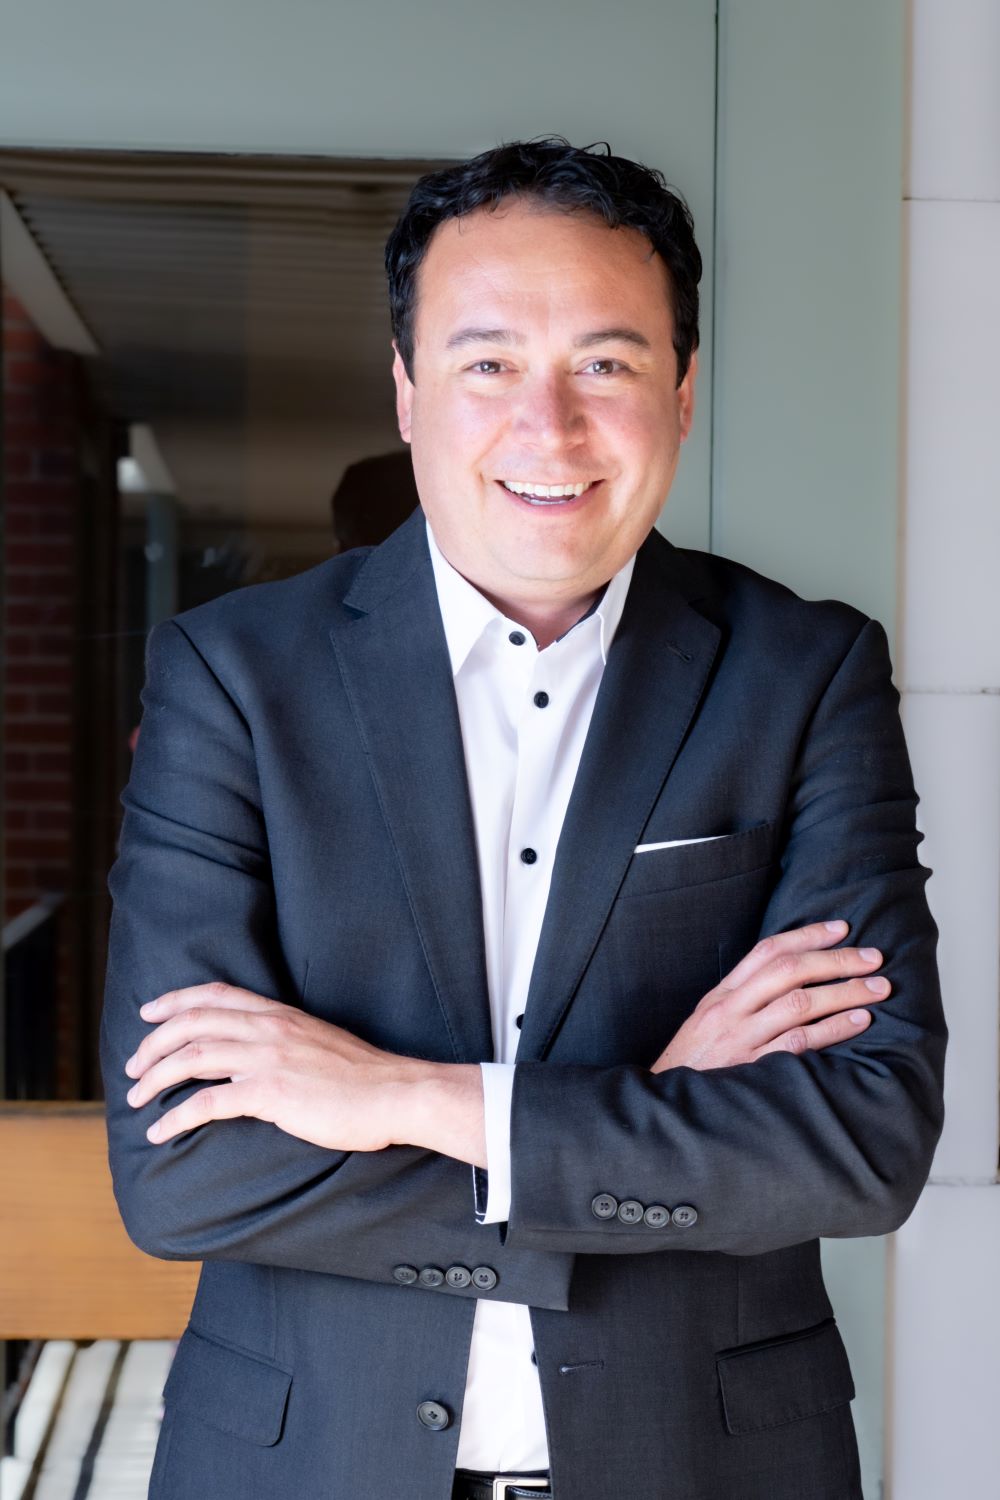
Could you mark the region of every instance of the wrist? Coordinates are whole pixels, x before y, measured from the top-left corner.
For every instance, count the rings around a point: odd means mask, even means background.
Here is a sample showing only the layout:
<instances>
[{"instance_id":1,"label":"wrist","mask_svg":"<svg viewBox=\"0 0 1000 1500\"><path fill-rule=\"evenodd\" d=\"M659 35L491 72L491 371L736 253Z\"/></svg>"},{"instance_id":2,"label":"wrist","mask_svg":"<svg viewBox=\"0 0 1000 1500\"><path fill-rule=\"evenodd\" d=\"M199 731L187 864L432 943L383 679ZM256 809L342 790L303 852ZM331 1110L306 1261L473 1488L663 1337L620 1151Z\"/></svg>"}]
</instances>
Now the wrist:
<instances>
[{"instance_id":1,"label":"wrist","mask_svg":"<svg viewBox=\"0 0 1000 1500\"><path fill-rule=\"evenodd\" d=\"M393 1143L415 1145L482 1167L486 1167L486 1153L482 1077L479 1064L442 1064L413 1059L401 1059L406 1065L393 1090Z\"/></svg>"}]
</instances>

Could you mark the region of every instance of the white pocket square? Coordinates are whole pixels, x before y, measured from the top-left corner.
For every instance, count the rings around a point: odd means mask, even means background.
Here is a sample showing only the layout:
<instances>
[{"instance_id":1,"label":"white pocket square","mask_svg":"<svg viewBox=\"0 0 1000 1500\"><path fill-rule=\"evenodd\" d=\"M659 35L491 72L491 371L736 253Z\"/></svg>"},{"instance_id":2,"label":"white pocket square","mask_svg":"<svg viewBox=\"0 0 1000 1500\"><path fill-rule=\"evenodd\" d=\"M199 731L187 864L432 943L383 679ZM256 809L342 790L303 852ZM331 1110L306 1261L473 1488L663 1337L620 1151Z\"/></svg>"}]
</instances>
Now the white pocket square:
<instances>
[{"instance_id":1,"label":"white pocket square","mask_svg":"<svg viewBox=\"0 0 1000 1500\"><path fill-rule=\"evenodd\" d=\"M639 845L633 851L637 854L703 842L712 841L719 838L726 837L726 835L717 835L688 839L684 839Z\"/></svg>"}]
</instances>

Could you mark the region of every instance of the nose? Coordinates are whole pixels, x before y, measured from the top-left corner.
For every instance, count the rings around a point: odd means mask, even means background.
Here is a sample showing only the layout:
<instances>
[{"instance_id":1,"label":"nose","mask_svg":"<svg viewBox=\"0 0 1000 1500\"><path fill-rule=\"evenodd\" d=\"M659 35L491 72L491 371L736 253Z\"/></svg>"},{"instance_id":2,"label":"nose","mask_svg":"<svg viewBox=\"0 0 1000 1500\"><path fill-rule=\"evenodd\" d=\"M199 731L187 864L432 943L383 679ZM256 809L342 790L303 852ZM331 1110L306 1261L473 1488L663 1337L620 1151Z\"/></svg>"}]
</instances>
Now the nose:
<instances>
[{"instance_id":1,"label":"nose","mask_svg":"<svg viewBox=\"0 0 1000 1500\"><path fill-rule=\"evenodd\" d=\"M540 451L553 452L562 451L583 441L586 436L586 419L582 401L573 384L573 377L554 372L538 375L523 387L514 425L516 436L527 445Z\"/></svg>"}]
</instances>

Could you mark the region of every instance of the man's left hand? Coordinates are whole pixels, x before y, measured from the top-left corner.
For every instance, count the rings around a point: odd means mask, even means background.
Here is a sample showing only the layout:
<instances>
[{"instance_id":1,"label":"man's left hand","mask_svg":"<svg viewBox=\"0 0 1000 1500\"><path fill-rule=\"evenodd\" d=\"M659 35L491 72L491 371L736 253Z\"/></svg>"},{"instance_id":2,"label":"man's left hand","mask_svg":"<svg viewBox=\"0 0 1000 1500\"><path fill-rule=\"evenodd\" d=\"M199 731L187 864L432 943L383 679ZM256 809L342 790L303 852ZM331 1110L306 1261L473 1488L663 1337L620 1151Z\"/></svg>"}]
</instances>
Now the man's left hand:
<instances>
[{"instance_id":1,"label":"man's left hand","mask_svg":"<svg viewBox=\"0 0 1000 1500\"><path fill-rule=\"evenodd\" d=\"M347 1151L375 1151L418 1133L410 1119L418 1086L430 1084L444 1067L382 1051L345 1030L297 1008L221 981L167 992L141 1008L143 1018L157 1023L126 1065L126 1073L138 1080L128 1096L133 1107L140 1107L168 1088L192 1079L212 1080L214 1085L198 1091L164 1113L146 1133L150 1141L161 1142L212 1120L248 1116L271 1122L288 1133L323 1147Z\"/></svg>"}]
</instances>

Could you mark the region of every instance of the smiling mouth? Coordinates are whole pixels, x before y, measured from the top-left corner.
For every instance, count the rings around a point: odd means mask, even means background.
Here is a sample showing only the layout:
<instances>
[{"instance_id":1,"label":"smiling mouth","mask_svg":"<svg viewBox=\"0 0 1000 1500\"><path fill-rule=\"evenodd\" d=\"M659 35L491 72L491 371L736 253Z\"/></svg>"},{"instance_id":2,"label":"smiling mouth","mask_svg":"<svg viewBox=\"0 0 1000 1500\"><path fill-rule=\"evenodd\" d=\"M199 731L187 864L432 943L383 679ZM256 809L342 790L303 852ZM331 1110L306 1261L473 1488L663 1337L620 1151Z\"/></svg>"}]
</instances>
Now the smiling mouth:
<instances>
[{"instance_id":1,"label":"smiling mouth","mask_svg":"<svg viewBox=\"0 0 1000 1500\"><path fill-rule=\"evenodd\" d=\"M531 482L500 480L499 482L508 492L533 505L543 507L566 506L579 498L602 481L598 480L559 484L543 484Z\"/></svg>"}]
</instances>

